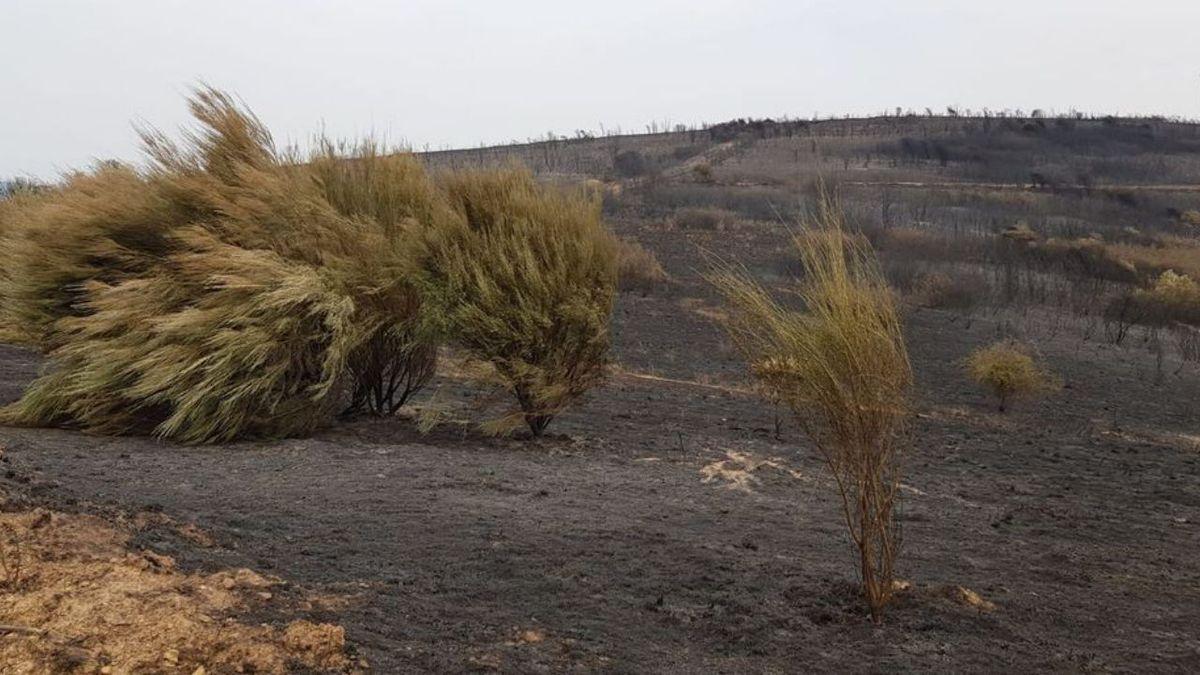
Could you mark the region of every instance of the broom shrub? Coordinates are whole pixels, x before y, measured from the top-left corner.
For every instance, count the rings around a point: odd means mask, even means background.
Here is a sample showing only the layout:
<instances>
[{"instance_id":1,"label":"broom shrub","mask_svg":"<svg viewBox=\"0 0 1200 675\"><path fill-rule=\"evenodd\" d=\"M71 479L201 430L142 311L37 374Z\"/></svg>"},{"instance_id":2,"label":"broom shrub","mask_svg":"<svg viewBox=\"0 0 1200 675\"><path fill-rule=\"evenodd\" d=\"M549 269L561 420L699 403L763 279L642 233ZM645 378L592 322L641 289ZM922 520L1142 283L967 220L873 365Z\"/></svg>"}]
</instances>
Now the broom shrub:
<instances>
[{"instance_id":1,"label":"broom shrub","mask_svg":"<svg viewBox=\"0 0 1200 675\"><path fill-rule=\"evenodd\" d=\"M494 170L461 172L447 175L442 183L450 204L463 220L428 232L422 256L422 285L428 297L438 305L444 333L478 360L491 364L502 385L515 396L519 409L485 425L487 430L503 434L525 423L534 435L540 435L555 416L604 378L610 342L608 328L617 282L615 241L602 224L599 199L583 191L568 191L538 184L529 172L518 167Z\"/></svg>"},{"instance_id":2,"label":"broom shrub","mask_svg":"<svg viewBox=\"0 0 1200 675\"><path fill-rule=\"evenodd\" d=\"M790 406L836 481L848 530L858 552L863 594L873 618L879 620L895 589L893 565L898 551L900 534L895 512L899 495L901 460L906 447L912 375L895 299L865 238L846 231L841 210L831 198L822 197L815 220L795 238L804 273L794 289L800 307L783 306L745 270L718 263L708 276L730 307L724 328L771 399Z\"/></svg>"},{"instance_id":3,"label":"broom shrub","mask_svg":"<svg viewBox=\"0 0 1200 675\"><path fill-rule=\"evenodd\" d=\"M48 353L50 367L3 416L14 424L73 424L101 433L122 433L151 427L157 435L185 442L214 442L249 436L307 434L353 401L355 391L379 387L360 381L380 350L417 344L421 299L411 282L417 229L432 226L436 209L428 204L402 205L403 200L435 200L437 193L412 158L378 159L370 186L353 195L344 184L353 181L328 164L353 163L354 157L334 158L327 143L312 168L293 153L277 152L265 127L224 93L203 88L188 102L199 125L180 145L153 131L142 134L152 168L140 173L127 167L107 166L70 179L62 192L21 217L15 250L32 253L40 238L53 231L63 244L24 262L35 275L7 275L6 311L19 317ZM389 378L396 370L382 367L377 374Z\"/></svg>"}]
</instances>

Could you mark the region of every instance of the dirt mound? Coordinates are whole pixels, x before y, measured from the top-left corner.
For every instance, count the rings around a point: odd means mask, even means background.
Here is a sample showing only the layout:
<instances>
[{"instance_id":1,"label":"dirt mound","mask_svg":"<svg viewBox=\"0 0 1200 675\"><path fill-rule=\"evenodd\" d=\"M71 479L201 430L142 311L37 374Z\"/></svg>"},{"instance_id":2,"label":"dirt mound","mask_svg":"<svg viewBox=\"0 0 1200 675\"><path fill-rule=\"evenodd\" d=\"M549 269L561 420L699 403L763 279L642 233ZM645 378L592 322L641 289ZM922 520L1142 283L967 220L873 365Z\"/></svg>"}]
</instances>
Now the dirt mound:
<instances>
[{"instance_id":1,"label":"dirt mound","mask_svg":"<svg viewBox=\"0 0 1200 675\"><path fill-rule=\"evenodd\" d=\"M246 625L228 616L251 595L270 598L268 589L277 582L246 569L224 571L209 575L181 573L171 558L149 552L137 552L127 549L128 534L96 517L39 510L0 514L0 662L5 673L22 674L63 673L286 673L295 666L344 673L353 666L344 653L345 635L342 627L296 620L282 630L263 625Z\"/></svg>"}]
</instances>

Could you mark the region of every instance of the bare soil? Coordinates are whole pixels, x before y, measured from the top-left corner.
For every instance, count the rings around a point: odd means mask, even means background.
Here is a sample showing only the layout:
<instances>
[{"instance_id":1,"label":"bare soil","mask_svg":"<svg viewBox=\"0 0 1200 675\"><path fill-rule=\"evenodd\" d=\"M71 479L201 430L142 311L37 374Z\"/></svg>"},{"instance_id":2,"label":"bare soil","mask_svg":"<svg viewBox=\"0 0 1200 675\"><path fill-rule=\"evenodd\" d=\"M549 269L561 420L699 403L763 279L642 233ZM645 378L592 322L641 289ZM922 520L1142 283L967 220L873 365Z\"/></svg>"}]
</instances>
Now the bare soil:
<instances>
[{"instance_id":1,"label":"bare soil","mask_svg":"<svg viewBox=\"0 0 1200 675\"><path fill-rule=\"evenodd\" d=\"M151 551L128 550L128 530L93 516L35 510L0 513L0 659L4 673L30 675L74 672L116 674L160 672L207 673L245 672L280 674L306 668L341 673L359 669L344 655L344 630L337 626L297 620L280 629L265 625L248 625L236 620L248 604L268 602L281 582L244 569L204 574L179 573L172 558Z\"/></svg>"},{"instance_id":2,"label":"bare soil","mask_svg":"<svg viewBox=\"0 0 1200 675\"><path fill-rule=\"evenodd\" d=\"M646 296L623 295L615 314L617 374L582 405L555 422L547 439L489 439L454 416L424 436L409 419L355 422L303 439L186 449L147 438L99 438L65 430L1 428L3 486L17 503L118 519L158 513L174 525L142 524L128 545L169 556L190 573L243 567L284 582L275 601L238 608L239 621L280 627L299 619L343 625L350 653L382 672L506 671L693 672L1121 670L1194 672L1200 669L1200 379L1195 365L1160 370L1146 350L1098 343L1067 329L1041 332L1035 344L1066 385L1062 391L1002 414L962 376L960 361L972 348L1038 320L1034 314L961 315L914 308L906 319L921 397L905 485L902 576L911 583L880 627L868 621L855 595L853 560L830 482L807 442L783 415L750 393L739 364L710 320L718 306L698 276L701 246L769 272L787 233L766 226L730 232L681 232L631 222L618 227L656 252L677 283ZM0 347L0 400L14 400L39 367L35 354ZM467 409L487 393L448 377L429 396L452 410Z\"/></svg>"}]
</instances>

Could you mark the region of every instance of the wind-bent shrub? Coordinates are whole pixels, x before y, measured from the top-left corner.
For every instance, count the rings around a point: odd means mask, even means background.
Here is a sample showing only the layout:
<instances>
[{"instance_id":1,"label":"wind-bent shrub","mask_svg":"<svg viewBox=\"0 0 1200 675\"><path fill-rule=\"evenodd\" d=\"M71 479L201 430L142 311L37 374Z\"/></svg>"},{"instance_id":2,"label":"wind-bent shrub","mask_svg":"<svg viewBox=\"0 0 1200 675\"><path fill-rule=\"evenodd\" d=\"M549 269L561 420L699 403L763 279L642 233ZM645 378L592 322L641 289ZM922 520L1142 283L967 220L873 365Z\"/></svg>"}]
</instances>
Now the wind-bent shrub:
<instances>
[{"instance_id":1,"label":"wind-bent shrub","mask_svg":"<svg viewBox=\"0 0 1200 675\"><path fill-rule=\"evenodd\" d=\"M894 591L894 563L900 542L895 510L899 497L900 459L907 445L906 422L909 415L912 375L895 299L864 236L847 233L840 208L828 197L821 198L815 221L796 239L804 273L795 290L802 307L792 310L778 303L747 271L718 264L709 277L728 302L729 315L724 324L730 337L772 399L788 404L824 459L837 484L847 525L859 557L863 593L873 618L878 622Z\"/></svg>"},{"instance_id":2,"label":"wind-bent shrub","mask_svg":"<svg viewBox=\"0 0 1200 675\"><path fill-rule=\"evenodd\" d=\"M127 165L110 162L99 164L93 172L68 175L63 186L39 194L16 196L6 200L2 213L4 234L0 238L0 260L4 261L5 272L0 278L0 312L16 334L47 352L62 343L56 334L55 324L60 318L84 314L84 283L90 281L113 283L148 270L173 248L166 234L181 220L150 182Z\"/></svg>"},{"instance_id":3,"label":"wind-bent shrub","mask_svg":"<svg viewBox=\"0 0 1200 675\"><path fill-rule=\"evenodd\" d=\"M428 177L420 160L410 153L384 152L371 141L349 146L322 141L308 165L325 197L341 214L354 218L364 218L376 223L389 238L419 238L421 231L439 224L461 222L461 217L451 209L441 193ZM418 319L416 314L427 309L407 278L404 286L412 292L410 311L396 323L383 326L348 363L353 384L349 405L344 412L351 415L364 411L377 416L393 414L432 379L436 371L439 336L428 330L435 323Z\"/></svg>"},{"instance_id":4,"label":"wind-bent shrub","mask_svg":"<svg viewBox=\"0 0 1200 675\"><path fill-rule=\"evenodd\" d=\"M1009 402L1015 398L1031 396L1058 388L1058 382L1055 376L1037 365L1027 346L1011 341L1000 341L976 350L965 360L969 377L997 397L1000 412L1005 411Z\"/></svg>"},{"instance_id":5,"label":"wind-bent shrub","mask_svg":"<svg viewBox=\"0 0 1200 675\"><path fill-rule=\"evenodd\" d=\"M616 244L601 222L599 199L582 191L569 192L538 184L529 172L516 168L451 174L445 178L444 189L453 208L462 216L463 222L431 231L426 240L422 276L427 295L438 307L446 333L478 359L491 364L503 385L516 397L520 410L488 424L486 429L498 433L509 431L524 422L535 435L541 434L555 415L603 379L610 342L608 329L616 285Z\"/></svg>"},{"instance_id":6,"label":"wind-bent shrub","mask_svg":"<svg viewBox=\"0 0 1200 675\"><path fill-rule=\"evenodd\" d=\"M388 364L388 351L425 343L419 335L420 296L413 285L413 248L421 229L434 225L436 193L412 158L367 157L363 168L325 148L312 169L294 155L277 152L264 125L222 93L206 88L190 98L191 111L200 125L180 147L156 132L142 136L153 166L145 173L110 165L70 180L64 190L36 207L17 237L28 250L40 235L66 223L65 243L29 265L39 271L31 282L12 274L6 281L16 292L13 308L48 352L50 367L2 417L7 422L36 425L66 423L105 434L153 429L157 435L185 442L214 442L249 436L280 436L306 433L330 419L361 389L375 395L377 378L390 384L398 369ZM391 409L388 395L372 399Z\"/></svg>"},{"instance_id":7,"label":"wind-bent shrub","mask_svg":"<svg viewBox=\"0 0 1200 675\"><path fill-rule=\"evenodd\" d=\"M21 214L29 207L30 199L34 196L32 192L21 188L22 183L18 183L16 188L9 187L0 197L0 343L29 343L32 339L21 330L16 318L12 313L10 303L6 301L12 287L15 262L11 256L12 241L17 232L17 223L22 219Z\"/></svg>"}]
</instances>

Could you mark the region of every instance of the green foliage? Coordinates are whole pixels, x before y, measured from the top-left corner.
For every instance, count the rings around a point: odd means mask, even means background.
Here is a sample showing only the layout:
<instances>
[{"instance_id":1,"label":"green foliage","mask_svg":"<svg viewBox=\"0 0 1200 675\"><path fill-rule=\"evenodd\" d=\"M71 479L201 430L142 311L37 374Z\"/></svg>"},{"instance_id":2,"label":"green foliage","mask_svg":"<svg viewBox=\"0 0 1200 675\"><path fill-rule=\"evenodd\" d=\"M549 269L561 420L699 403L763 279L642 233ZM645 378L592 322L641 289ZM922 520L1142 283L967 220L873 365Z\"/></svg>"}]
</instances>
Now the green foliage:
<instances>
[{"instance_id":1,"label":"green foliage","mask_svg":"<svg viewBox=\"0 0 1200 675\"><path fill-rule=\"evenodd\" d=\"M1000 411L1004 411L1011 400L1018 397L1026 397L1052 390L1057 387L1057 379L1050 373L1040 368L1027 347L1012 341L1001 341L975 350L966 360L967 373L973 381L989 390L997 398Z\"/></svg>"},{"instance_id":2,"label":"green foliage","mask_svg":"<svg viewBox=\"0 0 1200 675\"><path fill-rule=\"evenodd\" d=\"M895 300L864 237L846 232L841 209L823 194L815 223L807 226L796 239L804 272L794 292L802 307L796 311L779 303L744 270L719 265L709 278L726 299L730 311L724 327L771 399L788 404L820 451L839 488L848 529L859 551L864 595L874 617L878 620L893 591L893 563L899 544L893 510L899 495L900 456L904 449L912 375Z\"/></svg>"},{"instance_id":3,"label":"green foliage","mask_svg":"<svg viewBox=\"0 0 1200 675\"><path fill-rule=\"evenodd\" d=\"M535 435L541 433L554 416L603 378L609 347L608 327L617 281L615 241L601 222L599 200L583 191L569 192L538 184L528 171L513 168L448 175L443 183L447 198L462 220L428 232L422 257L422 283L429 299L438 306L442 330L477 359L491 364L503 385L516 397L520 410L487 425L490 431L505 432L525 422Z\"/></svg>"}]
</instances>

